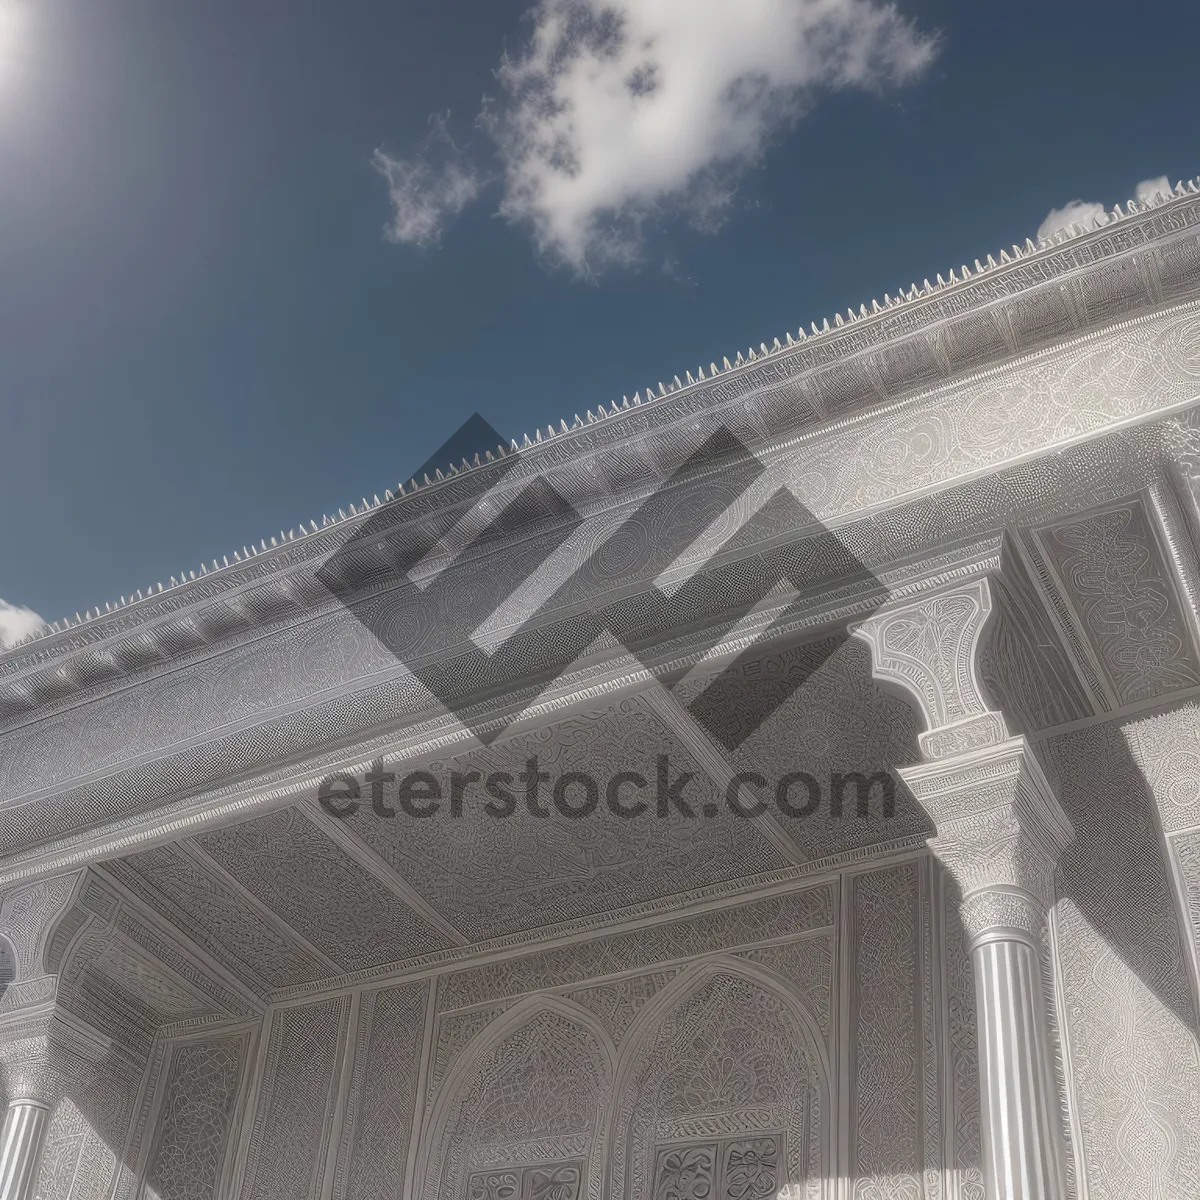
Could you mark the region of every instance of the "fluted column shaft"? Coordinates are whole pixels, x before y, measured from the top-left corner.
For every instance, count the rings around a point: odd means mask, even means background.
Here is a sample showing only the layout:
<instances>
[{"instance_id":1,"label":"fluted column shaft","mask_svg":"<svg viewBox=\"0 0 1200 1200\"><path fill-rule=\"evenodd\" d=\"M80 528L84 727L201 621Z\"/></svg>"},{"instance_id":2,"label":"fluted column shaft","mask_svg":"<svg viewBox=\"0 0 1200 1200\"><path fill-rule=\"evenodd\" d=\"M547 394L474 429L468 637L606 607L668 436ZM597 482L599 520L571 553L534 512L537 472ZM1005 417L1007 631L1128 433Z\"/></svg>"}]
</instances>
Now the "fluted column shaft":
<instances>
[{"instance_id":1,"label":"fluted column shaft","mask_svg":"<svg viewBox=\"0 0 1200 1200\"><path fill-rule=\"evenodd\" d=\"M1050 1052L1042 1014L1045 1010L1038 953L1025 941L997 938L975 946L973 954L979 1046L983 1169L988 1200L1060 1200L1062 1187L1057 1141L1055 1093L1049 1070Z\"/></svg>"},{"instance_id":2,"label":"fluted column shaft","mask_svg":"<svg viewBox=\"0 0 1200 1200\"><path fill-rule=\"evenodd\" d=\"M38 1158L50 1110L44 1105L35 1101L16 1099L8 1106L0 1139L0 1200L31 1200Z\"/></svg>"}]
</instances>

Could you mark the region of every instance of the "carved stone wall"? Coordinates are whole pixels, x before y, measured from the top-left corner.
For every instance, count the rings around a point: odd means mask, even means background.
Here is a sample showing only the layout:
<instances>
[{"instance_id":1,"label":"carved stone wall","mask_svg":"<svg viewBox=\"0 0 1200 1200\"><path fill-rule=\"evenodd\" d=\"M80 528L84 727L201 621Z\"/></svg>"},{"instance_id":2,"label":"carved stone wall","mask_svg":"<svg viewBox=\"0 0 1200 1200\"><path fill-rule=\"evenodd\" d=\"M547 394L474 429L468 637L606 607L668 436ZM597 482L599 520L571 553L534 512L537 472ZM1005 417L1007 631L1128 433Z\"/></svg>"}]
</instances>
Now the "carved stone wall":
<instances>
[{"instance_id":1,"label":"carved stone wall","mask_svg":"<svg viewBox=\"0 0 1200 1200\"><path fill-rule=\"evenodd\" d=\"M418 1092L430 987L424 983L411 983L364 993L360 1002L353 1069L332 1194L335 1200L370 1200L403 1195L407 1165L413 1148L409 1143L414 1117L418 1110Z\"/></svg>"},{"instance_id":2,"label":"carved stone wall","mask_svg":"<svg viewBox=\"0 0 1200 1200\"><path fill-rule=\"evenodd\" d=\"M1200 707L1193 703L1120 725L1096 726L1047 741L1044 757L1076 832L1076 841L1064 852L1058 874L1055 919L1059 979L1059 1017L1076 1172L1092 1197L1133 1195L1158 1200L1200 1193L1200 1029L1197 1024L1196 957L1198 918L1195 866L1200 807L1197 760L1200 743Z\"/></svg>"},{"instance_id":3,"label":"carved stone wall","mask_svg":"<svg viewBox=\"0 0 1200 1200\"><path fill-rule=\"evenodd\" d=\"M530 948L494 963L446 971L436 980L393 984L275 1011L248 1133L248 1162L240 1200L329 1195L336 1200L426 1200L775 1199L834 1200L842 1172L856 1200L981 1200L978 1091L970 966L952 895L934 858L921 854L800 890L734 903L609 935L590 934L558 947Z\"/></svg>"},{"instance_id":4,"label":"carved stone wall","mask_svg":"<svg viewBox=\"0 0 1200 1200\"><path fill-rule=\"evenodd\" d=\"M350 998L344 996L276 1011L270 1024L268 1047L259 1082L261 1088L252 1124L248 1159L242 1193L243 1200L318 1200L332 1134L333 1119L351 1006Z\"/></svg>"},{"instance_id":5,"label":"carved stone wall","mask_svg":"<svg viewBox=\"0 0 1200 1200\"><path fill-rule=\"evenodd\" d=\"M144 1189L139 1194L145 1200L219 1200L226 1164L230 1155L235 1112L246 1063L247 1034L217 1035L181 1042L171 1048L156 1132L145 1173Z\"/></svg>"}]
</instances>

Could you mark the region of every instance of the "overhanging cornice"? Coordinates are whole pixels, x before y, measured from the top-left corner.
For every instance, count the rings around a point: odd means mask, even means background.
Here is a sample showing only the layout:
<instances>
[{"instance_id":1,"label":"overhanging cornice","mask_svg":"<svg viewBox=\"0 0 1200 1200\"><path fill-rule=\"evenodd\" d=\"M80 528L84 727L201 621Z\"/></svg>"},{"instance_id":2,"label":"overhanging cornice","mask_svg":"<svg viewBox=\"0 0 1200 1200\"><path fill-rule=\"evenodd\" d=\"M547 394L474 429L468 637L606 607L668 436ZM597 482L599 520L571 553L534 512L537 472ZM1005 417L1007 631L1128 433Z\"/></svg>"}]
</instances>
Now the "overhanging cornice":
<instances>
[{"instance_id":1,"label":"overhanging cornice","mask_svg":"<svg viewBox=\"0 0 1200 1200\"><path fill-rule=\"evenodd\" d=\"M813 336L752 350L716 374L679 380L582 421L537 435L507 479L513 484L543 474L581 511L619 502L627 480L659 481L670 470L672 449L690 420L701 414L725 422L753 449L857 421L905 397L1200 293L1200 196L1191 184L1152 207L1108 214L1105 227L1056 243L1032 244L939 280L837 318ZM102 614L98 610L0 655L0 721L57 702L101 680L115 680L166 664L283 618L317 610L327 597L311 578L312 565L329 557L377 508L366 502L362 509L266 540L229 566L203 567ZM381 503L394 513L397 526L422 526L439 515L460 510L493 486L506 465L496 458Z\"/></svg>"}]
</instances>

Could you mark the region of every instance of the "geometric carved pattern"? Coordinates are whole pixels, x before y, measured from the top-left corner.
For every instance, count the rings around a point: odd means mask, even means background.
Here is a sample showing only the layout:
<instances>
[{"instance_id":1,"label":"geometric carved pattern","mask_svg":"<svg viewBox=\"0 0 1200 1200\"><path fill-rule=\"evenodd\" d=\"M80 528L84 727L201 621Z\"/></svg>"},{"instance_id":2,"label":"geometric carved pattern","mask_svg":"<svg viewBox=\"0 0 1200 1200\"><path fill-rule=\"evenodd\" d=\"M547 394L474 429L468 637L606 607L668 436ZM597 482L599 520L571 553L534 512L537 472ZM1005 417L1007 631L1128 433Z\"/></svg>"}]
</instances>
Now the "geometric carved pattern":
<instances>
[{"instance_id":1,"label":"geometric carved pattern","mask_svg":"<svg viewBox=\"0 0 1200 1200\"><path fill-rule=\"evenodd\" d=\"M815 1060L817 1040L797 1005L734 968L713 964L676 990L626 1050L629 1065L618 1091L612 1167L615 1194L659 1196L705 1196L705 1192L680 1190L699 1186L705 1160L712 1174L706 1185L749 1188L742 1195L759 1196L752 1188L766 1185L765 1158L783 1167L781 1130L786 1131L786 1177L800 1195L820 1196L823 1182L824 1071ZM713 1143L720 1141L728 1160L724 1167Z\"/></svg>"},{"instance_id":2,"label":"geometric carved pattern","mask_svg":"<svg viewBox=\"0 0 1200 1200\"><path fill-rule=\"evenodd\" d=\"M442 978L439 1003L449 1009L460 1008L615 973L643 965L649 969L662 961L681 958L829 926L832 920L832 895L826 884L755 900L663 923L650 928L590 939L493 964L450 972Z\"/></svg>"},{"instance_id":3,"label":"geometric carved pattern","mask_svg":"<svg viewBox=\"0 0 1200 1200\"><path fill-rule=\"evenodd\" d=\"M353 1072L333 1191L334 1200L401 1200L414 1113L429 987L423 983L409 983L362 994Z\"/></svg>"},{"instance_id":4,"label":"geometric carved pattern","mask_svg":"<svg viewBox=\"0 0 1200 1200\"><path fill-rule=\"evenodd\" d=\"M499 1172L483 1172L472 1175L468 1187L468 1200L581 1200L585 1165L582 1161L520 1168Z\"/></svg>"},{"instance_id":5,"label":"geometric carved pattern","mask_svg":"<svg viewBox=\"0 0 1200 1200\"><path fill-rule=\"evenodd\" d=\"M677 974L677 970L665 970L631 978L599 984L570 993L570 998L596 1015L615 1042L619 1042L633 1020L648 1000L658 993Z\"/></svg>"},{"instance_id":6,"label":"geometric carved pattern","mask_svg":"<svg viewBox=\"0 0 1200 1200\"><path fill-rule=\"evenodd\" d=\"M663 1146L658 1149L654 1174L653 1200L773 1200L779 1183L779 1169L783 1159L779 1135L759 1136L677 1146Z\"/></svg>"},{"instance_id":7,"label":"geometric carved pattern","mask_svg":"<svg viewBox=\"0 0 1200 1200\"><path fill-rule=\"evenodd\" d=\"M1150 751L1153 731L1168 737L1182 728L1171 714L1135 722L1127 732L1110 725L1094 726L1043 742L1043 756L1058 781L1057 791L1077 835L1061 856L1057 878L1056 941L1064 998L1061 1033L1069 1054L1077 1108L1077 1150L1081 1172L1092 1195L1134 1195L1160 1200L1200 1193L1200 1057L1190 965L1158 813L1170 811L1170 775L1160 776L1155 797L1134 755ZM1180 834L1171 838L1177 853Z\"/></svg>"},{"instance_id":8,"label":"geometric carved pattern","mask_svg":"<svg viewBox=\"0 0 1200 1200\"><path fill-rule=\"evenodd\" d=\"M911 862L852 877L856 985L853 993L855 1042L853 1089L855 1200L886 1196L917 1200L922 1197L922 1149L917 1141L921 1095L919 1052L916 1039L917 956L916 927L917 867Z\"/></svg>"},{"instance_id":9,"label":"geometric carved pattern","mask_svg":"<svg viewBox=\"0 0 1200 1200\"><path fill-rule=\"evenodd\" d=\"M283 987L323 977L329 969L284 935L229 884L201 867L197 861L169 845L154 847L108 865L108 870L123 884L180 928L185 934L252 986L260 978L268 987Z\"/></svg>"},{"instance_id":10,"label":"geometric carved pattern","mask_svg":"<svg viewBox=\"0 0 1200 1200\"><path fill-rule=\"evenodd\" d=\"M246 1195L257 1200L318 1200L330 1132L330 1118L336 1086L335 1063L350 1004L344 996L303 1006L277 1010L272 1021L262 1092L256 1107L245 1184Z\"/></svg>"},{"instance_id":11,"label":"geometric carved pattern","mask_svg":"<svg viewBox=\"0 0 1200 1200\"><path fill-rule=\"evenodd\" d=\"M1119 705L1135 702L1200 684L1200 663L1177 585L1156 536L1157 522L1149 516L1143 498L1135 497L1059 524L1034 531L1039 543Z\"/></svg>"},{"instance_id":12,"label":"geometric carved pattern","mask_svg":"<svg viewBox=\"0 0 1200 1200\"><path fill-rule=\"evenodd\" d=\"M590 1163L585 1173L589 1196L598 1197L602 1173L596 1137L603 1124L612 1084L609 1055L590 1030L563 1012L550 1009L534 1012L499 1041L476 1053L472 1068L447 1082L452 1089L434 1110L443 1114L429 1134L424 1196L457 1200L465 1194L469 1180L484 1175L513 1174L526 1164L567 1162L583 1158Z\"/></svg>"},{"instance_id":13,"label":"geometric carved pattern","mask_svg":"<svg viewBox=\"0 0 1200 1200\"><path fill-rule=\"evenodd\" d=\"M349 971L391 962L445 947L445 938L359 866L295 809L284 809L242 824L198 835L196 842L245 888L262 900L323 953Z\"/></svg>"},{"instance_id":14,"label":"geometric carved pattern","mask_svg":"<svg viewBox=\"0 0 1200 1200\"><path fill-rule=\"evenodd\" d=\"M430 820L379 820L366 804L344 823L472 941L544 926L786 866L788 861L762 836L755 824L729 812L723 797L685 747L640 697L629 697L571 712L545 727L508 737L485 750L440 762L430 768L442 782L454 771L520 775L531 757L555 779L568 772L584 772L599 781L601 793L598 810L583 821L531 816L522 800L510 816L498 821L480 811L481 783L469 791L464 817L456 820L440 815ZM683 797L699 811L706 802L718 805L716 818L700 820L683 817L623 819L610 812L602 797L606 781L622 771L640 772L650 783L644 797L653 810L656 760L667 754L673 775L693 774ZM549 802L550 788L543 784L542 799Z\"/></svg>"},{"instance_id":15,"label":"geometric carved pattern","mask_svg":"<svg viewBox=\"0 0 1200 1200\"><path fill-rule=\"evenodd\" d=\"M146 1178L148 1192L159 1200L212 1200L217 1194L222 1164L225 1158L245 1046L241 1037L182 1043L176 1047L172 1056L155 1147L150 1157Z\"/></svg>"}]
</instances>

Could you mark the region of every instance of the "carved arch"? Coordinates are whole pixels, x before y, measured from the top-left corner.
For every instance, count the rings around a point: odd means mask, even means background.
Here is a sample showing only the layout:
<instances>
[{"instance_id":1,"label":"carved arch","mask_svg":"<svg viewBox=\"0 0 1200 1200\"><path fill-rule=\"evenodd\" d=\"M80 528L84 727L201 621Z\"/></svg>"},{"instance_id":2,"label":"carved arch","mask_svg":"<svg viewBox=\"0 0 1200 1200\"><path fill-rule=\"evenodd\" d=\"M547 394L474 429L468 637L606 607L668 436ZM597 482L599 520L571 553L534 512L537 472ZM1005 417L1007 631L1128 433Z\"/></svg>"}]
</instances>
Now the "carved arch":
<instances>
[{"instance_id":1,"label":"carved arch","mask_svg":"<svg viewBox=\"0 0 1200 1200\"><path fill-rule=\"evenodd\" d=\"M590 1119L574 1128L540 1134L533 1100L545 1104L547 1097L523 1089L526 1098L511 1105L523 1108L534 1125L526 1139L510 1140L513 1155L534 1162L568 1158L586 1161L586 1193L590 1200L599 1200L603 1179L603 1153L617 1059L612 1039L594 1015L576 1003L554 995L534 995L519 1002L480 1031L459 1056L437 1092L422 1139L417 1177L422 1183L421 1195L439 1200L459 1200L466 1195L469 1174L477 1168L480 1148L469 1141L477 1130L482 1108L487 1107L489 1084L506 1086L506 1076L537 1057L539 1049L549 1053L551 1066L556 1057L569 1067L541 1086L564 1085L563 1124L568 1126L588 1105L587 1086L590 1082ZM516 1045L517 1058L506 1065L501 1061L507 1047ZM485 1159L499 1149L483 1147Z\"/></svg>"},{"instance_id":2,"label":"carved arch","mask_svg":"<svg viewBox=\"0 0 1200 1200\"><path fill-rule=\"evenodd\" d=\"M724 954L707 958L681 973L646 1005L631 1024L622 1042L614 1091L613 1113L605 1148L606 1176L605 1193L615 1200L651 1200L653 1146L663 1123L655 1121L654 1088L684 1064L662 1060L664 1050L673 1050L671 1022L681 1018L676 1043L693 1028L696 1015L711 1017L718 1025L717 1036L760 1037L759 1054L739 1054L730 1046L719 1046L712 1057L730 1065L742 1092L727 1110L677 1114L669 1121L681 1141L691 1137L737 1135L786 1126L786 1183L804 1181L805 1191L789 1188L788 1195L821 1197L831 1162L830 1067L828 1053L818 1022L786 981L768 969ZM779 1077L773 1081L777 1092L791 1070L797 1083L792 1097L770 1096L771 1086L756 1090L753 1079L756 1064L773 1060ZM756 1019L746 1023L736 1001L753 1003L761 1000ZM696 1004L700 1013L686 1014L689 1004Z\"/></svg>"}]
</instances>

